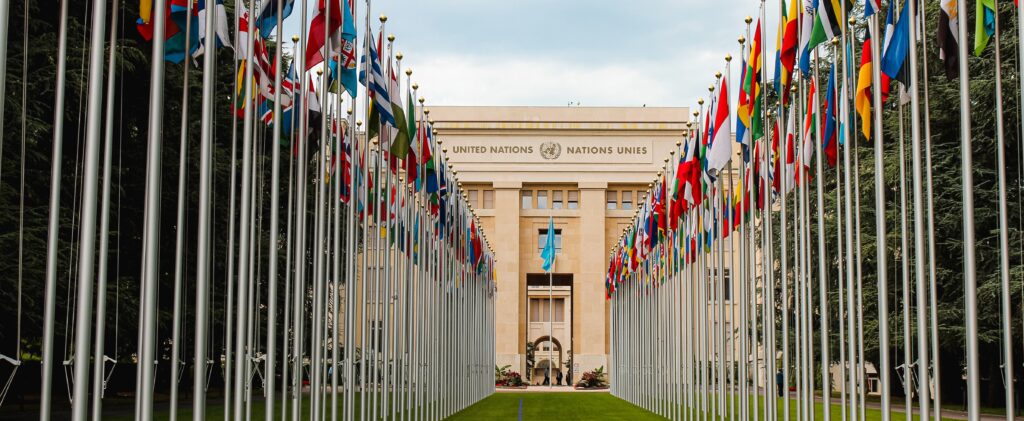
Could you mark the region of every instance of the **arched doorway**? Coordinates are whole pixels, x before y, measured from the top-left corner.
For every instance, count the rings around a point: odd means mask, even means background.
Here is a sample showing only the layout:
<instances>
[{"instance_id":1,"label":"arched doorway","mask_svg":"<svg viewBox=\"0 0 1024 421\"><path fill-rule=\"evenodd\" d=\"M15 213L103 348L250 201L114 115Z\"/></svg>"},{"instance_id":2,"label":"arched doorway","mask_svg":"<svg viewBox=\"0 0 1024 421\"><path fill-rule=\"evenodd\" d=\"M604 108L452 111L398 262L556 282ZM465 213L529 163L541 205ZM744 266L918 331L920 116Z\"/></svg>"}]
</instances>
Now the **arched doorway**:
<instances>
[{"instance_id":1,"label":"arched doorway","mask_svg":"<svg viewBox=\"0 0 1024 421\"><path fill-rule=\"evenodd\" d=\"M549 368L551 369L551 382L555 381L557 372L562 369L563 364L562 359L562 347L558 339L547 336L542 336L533 342L535 356L537 363L535 364L531 378L533 384L542 384Z\"/></svg>"}]
</instances>

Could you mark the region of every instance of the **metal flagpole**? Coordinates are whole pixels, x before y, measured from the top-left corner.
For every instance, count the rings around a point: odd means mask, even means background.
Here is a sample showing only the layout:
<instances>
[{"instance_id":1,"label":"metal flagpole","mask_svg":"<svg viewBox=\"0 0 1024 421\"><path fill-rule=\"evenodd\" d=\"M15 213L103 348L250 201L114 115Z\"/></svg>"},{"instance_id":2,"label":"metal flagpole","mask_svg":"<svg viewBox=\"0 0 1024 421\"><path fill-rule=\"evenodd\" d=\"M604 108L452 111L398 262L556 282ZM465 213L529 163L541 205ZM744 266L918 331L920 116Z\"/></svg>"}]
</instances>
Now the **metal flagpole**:
<instances>
[{"instance_id":1,"label":"metal flagpole","mask_svg":"<svg viewBox=\"0 0 1024 421\"><path fill-rule=\"evenodd\" d=\"M212 43L216 42L215 8L211 5L205 8L207 26L204 38L208 44L204 47L203 70L203 89L201 111L201 126L198 224L196 260L196 299L193 392L193 416L195 420L204 421L206 414L206 379L210 302L209 291L211 250L213 243L210 237L211 230L213 158L214 78L216 70L216 48Z\"/></svg>"},{"instance_id":2,"label":"metal flagpole","mask_svg":"<svg viewBox=\"0 0 1024 421\"><path fill-rule=\"evenodd\" d=\"M899 131L899 164L900 236L900 261L902 272L902 315L903 333L902 337L903 345L904 363L896 368L902 369L903 375L902 384L904 392L905 406L905 414L912 413L912 370L910 366L912 358L910 343L911 330L910 325L910 273L910 266L907 257L908 252L906 214L906 169L904 127L903 110L904 106L902 97L898 101ZM907 89L900 83L900 89Z\"/></svg>"},{"instance_id":3,"label":"metal flagpole","mask_svg":"<svg viewBox=\"0 0 1024 421\"><path fill-rule=\"evenodd\" d=\"M918 356L917 363L919 387L917 391L919 398L920 412L925 418L929 413L929 360L926 327L926 314L927 310L925 278L924 231L923 219L924 211L922 200L921 158L920 100L917 55L917 23L912 21L908 28L910 41L909 50L909 60L911 83L911 142L912 168L914 231L914 260L916 264L915 277L916 292L917 340ZM915 20L917 0L906 1L905 7L909 7L909 17ZM1005 201L1002 201L1004 206L1001 213L1001 222L1005 223ZM997 110L997 121L1002 123L1001 110ZM1004 262L1008 262L1005 247L1003 250ZM1012 395L1006 403L1012 408ZM1004 241L1006 237L1005 232L1001 232L1001 237ZM1005 194L1005 183L1001 183L1002 190ZM999 69L997 64L996 74L998 81ZM997 100L997 107L1001 108L1001 101ZM1008 280L1008 274L1004 272L1004 280ZM1002 156L1002 148L999 148L999 156ZM934 261L929 260L933 266ZM910 364L909 359L906 364Z\"/></svg>"},{"instance_id":4,"label":"metal flagpole","mask_svg":"<svg viewBox=\"0 0 1024 421\"><path fill-rule=\"evenodd\" d=\"M922 55L923 84L924 138L925 174L927 188L926 199L927 221L926 231L927 235L929 283L928 293L931 335L930 339L931 349L931 362L933 373L929 382L922 382L926 387L930 386L930 382L935 384L935 392L933 396L934 419L941 420L941 405L940 366L938 341L936 275L935 241L932 168L931 139L931 125L929 99L928 53ZM927 20L922 12L921 17L921 34L927 34ZM922 50L928 52L927 36L921 36ZM924 328L919 324L919 330Z\"/></svg>"},{"instance_id":5,"label":"metal flagpole","mask_svg":"<svg viewBox=\"0 0 1024 421\"><path fill-rule=\"evenodd\" d=\"M997 171L999 202L1000 285L1001 291L1002 359L1003 379L1007 420L1011 420L1015 417L1014 404L1014 372L1012 342L1012 323L1010 305L1011 295L1009 281L1009 257L1007 207L1006 200L1005 149L1002 90L1000 17L998 11L999 0L992 0L995 9L994 20L995 43L994 47L995 61L995 83ZM922 307L923 300L919 294L919 323L923 326L924 314ZM921 367L922 377L927 376L927 367ZM919 344L924 344L924 338L919 335ZM918 293L923 295L923 286ZM922 350L922 355L926 360L926 355Z\"/></svg>"},{"instance_id":6,"label":"metal flagpole","mask_svg":"<svg viewBox=\"0 0 1024 421\"><path fill-rule=\"evenodd\" d=\"M119 0L113 0L111 8L111 25L109 35L110 45L107 62L106 98L104 122L103 180L100 207L101 211L99 255L97 265L97 282L95 336L92 388L93 392L92 403L92 419L99 420L102 415L102 400L104 393L104 381L105 365L108 359L105 354L106 310L110 212L110 191L112 167L113 125L115 84L115 72L119 4Z\"/></svg>"},{"instance_id":7,"label":"metal flagpole","mask_svg":"<svg viewBox=\"0 0 1024 421\"><path fill-rule=\"evenodd\" d=\"M842 135L845 142L843 146L844 190L844 205L845 209L843 213L845 226L846 292L846 314L841 313L840 322L841 328L844 316L847 324L846 329L847 352L845 357L847 366L843 367L847 370L847 382L844 388L850 399L843 405L849 405L849 420L857 420L855 355L857 347L854 338L855 330L854 315L854 265L852 203L851 177L859 176L859 170L851 173L851 162L850 158L852 145L850 125L849 100L850 64L856 60L849 55L853 49L849 49L852 35L847 26L842 26L842 34L842 108ZM849 22L851 28L856 21L854 17L850 17Z\"/></svg>"},{"instance_id":8,"label":"metal flagpole","mask_svg":"<svg viewBox=\"0 0 1024 421\"><path fill-rule=\"evenodd\" d=\"M822 130L816 130L815 149L816 192L817 204L817 224L819 301L821 357L822 366L821 376L823 395L823 408L831 408L831 391L829 373L829 362L831 361L829 353L829 329L828 283L826 263L823 180L823 165ZM821 119L819 93L817 88L814 93L814 123L816 127L821 127ZM814 84L818 83L818 72L819 56L817 50L814 50ZM823 420L829 421L831 411L823 411Z\"/></svg>"},{"instance_id":9,"label":"metal flagpole","mask_svg":"<svg viewBox=\"0 0 1024 421\"><path fill-rule=\"evenodd\" d=\"M249 312L248 303L249 299L247 290L249 277L251 255L248 251L251 238L250 226L252 217L251 212L253 152L253 109L254 103L250 102L254 91L252 86L254 37L250 36L247 42L244 97L246 103L243 120L242 158L241 203L239 224L242 228L239 239L239 255L237 277L237 286L238 302L236 311L235 354L234 379L233 384L238 388L233 396L233 412L235 421L241 421L244 415L243 402L245 398L243 392L249 389L246 375L251 364L247 347L247 327ZM255 10L254 0L250 0L250 10Z\"/></svg>"},{"instance_id":10,"label":"metal flagpole","mask_svg":"<svg viewBox=\"0 0 1024 421\"><path fill-rule=\"evenodd\" d=\"M40 395L40 421L50 420L52 395L53 350L57 279L57 264L59 243L61 178L63 159L63 135L67 45L67 27L68 1L60 1L59 13L58 43L56 60L54 114L49 201L45 282ZM10 4L4 3L0 8L7 8ZM165 0L156 0L157 5ZM0 21L6 22L6 18Z\"/></svg>"},{"instance_id":11,"label":"metal flagpole","mask_svg":"<svg viewBox=\"0 0 1024 421\"><path fill-rule=\"evenodd\" d=\"M277 328L278 280L279 221L280 161L280 152L282 125L282 108L281 101L283 61L283 23L276 24L276 39L278 43L275 48L274 67L274 90L273 131L271 149L271 159L270 218L269 237L267 241L268 251L268 289L267 351L265 362L265 413L267 421L275 419L274 405L277 400L276 386ZM207 7L207 43L213 40L213 26L212 7ZM283 17L283 0L276 0L277 16ZM197 353L196 359L202 354ZM288 340L284 340L285 347Z\"/></svg>"},{"instance_id":12,"label":"metal flagpole","mask_svg":"<svg viewBox=\"0 0 1024 421\"><path fill-rule=\"evenodd\" d=\"M779 140L780 150L776 153L781 155L780 188L781 199L780 204L780 215L781 289L782 355L783 419L785 421L789 421L790 415L789 394L788 390L789 382L789 320L788 295L789 281L787 224L788 220L787 209L789 183L788 166L789 142L788 123L783 125L783 121L787 122L784 98L789 96L789 92L779 92L778 109L778 123L781 129L779 133ZM780 0L780 16L785 7L785 0ZM796 112L792 108L789 112Z\"/></svg>"},{"instance_id":13,"label":"metal flagpole","mask_svg":"<svg viewBox=\"0 0 1024 421\"><path fill-rule=\"evenodd\" d=\"M6 76L7 46L8 40L9 18L9 10L11 2L0 2L0 98L5 98ZM0 116L4 115L4 101L0 101ZM0 138L0 152L2 152L2 138ZM104 25L100 25L98 31L102 31ZM0 120L0 131L3 127L3 122Z\"/></svg>"},{"instance_id":14,"label":"metal flagpole","mask_svg":"<svg viewBox=\"0 0 1024 421\"><path fill-rule=\"evenodd\" d=\"M140 321L141 340L138 345L139 369L137 376L136 415L141 418L151 418L152 414L156 345L156 296L159 279L159 267L158 250L160 230L160 213L162 158L164 67L164 38L166 27L166 16L161 13L153 13L153 46L151 56L152 62L150 84L149 130L148 137L145 209L144 213L145 227L143 235L143 258L141 282ZM164 10L166 6L165 0L154 0L153 10ZM85 354L77 354L81 359Z\"/></svg>"},{"instance_id":15,"label":"metal flagpole","mask_svg":"<svg viewBox=\"0 0 1024 421\"><path fill-rule=\"evenodd\" d=\"M349 159L351 159L349 171L350 177L349 182L346 230L345 297L345 344L343 349L344 369L344 409L343 420L354 420L355 390L354 374L356 309L356 267L357 263L356 232L357 227L355 216L360 198L357 191L363 189L360 183L365 183L365 179L358 178L360 145L354 122L355 98L352 98L352 105L348 110L348 125L346 129L348 140Z\"/></svg>"},{"instance_id":16,"label":"metal flagpole","mask_svg":"<svg viewBox=\"0 0 1024 421\"><path fill-rule=\"evenodd\" d=\"M74 371L73 396L80 398L72 400L72 418L76 420L85 420L90 402L87 397L90 386L89 377L92 308L96 229L96 218L99 176L99 151L101 142L103 90L103 50L106 6L105 2L97 1L92 4L92 32L89 39L89 66L88 99L83 190L83 204L80 225L80 241L78 263L78 278L77 305L75 318ZM8 5L4 5L0 11L5 15ZM7 19L4 15L0 20L5 23ZM6 40L0 43L6 49ZM6 23L2 31L6 32ZM5 57L6 50L0 57Z\"/></svg>"},{"instance_id":17,"label":"metal flagpole","mask_svg":"<svg viewBox=\"0 0 1024 421\"><path fill-rule=\"evenodd\" d=\"M980 383L977 317L977 297L975 249L973 182L973 167L972 163L969 77L967 43L968 39L964 22L959 22L958 27L958 60L960 83L961 130L961 159L963 210L964 268L964 285L966 357L966 371L968 418L973 421L980 419ZM966 2L957 2L958 16L968 17ZM880 122L880 114L876 118L876 123ZM883 296L880 290L879 296L881 301ZM883 369L887 369L887 364L883 364Z\"/></svg>"},{"instance_id":18,"label":"metal flagpole","mask_svg":"<svg viewBox=\"0 0 1024 421\"><path fill-rule=\"evenodd\" d=\"M190 66L186 61L182 68L182 86L178 176L177 211L175 229L175 252L173 298L170 375L169 420L176 421L178 408L179 368L183 363L180 356L182 305L182 281L184 266L185 207L187 200L186 193L188 148L189 72ZM186 9L187 14L185 36L185 46L191 46L192 2L188 2Z\"/></svg>"},{"instance_id":19,"label":"metal flagpole","mask_svg":"<svg viewBox=\"0 0 1024 421\"><path fill-rule=\"evenodd\" d=\"M872 101L874 140L874 161L876 246L878 318L879 342L879 371L881 394L881 413L882 421L889 421L891 401L889 349L887 260L885 216L884 167L881 88L880 65L881 59L879 44L877 14L868 19L872 42L870 48L875 62L872 66ZM962 16L967 16L966 12L962 9ZM965 36L960 39L967 40Z\"/></svg>"}]
</instances>

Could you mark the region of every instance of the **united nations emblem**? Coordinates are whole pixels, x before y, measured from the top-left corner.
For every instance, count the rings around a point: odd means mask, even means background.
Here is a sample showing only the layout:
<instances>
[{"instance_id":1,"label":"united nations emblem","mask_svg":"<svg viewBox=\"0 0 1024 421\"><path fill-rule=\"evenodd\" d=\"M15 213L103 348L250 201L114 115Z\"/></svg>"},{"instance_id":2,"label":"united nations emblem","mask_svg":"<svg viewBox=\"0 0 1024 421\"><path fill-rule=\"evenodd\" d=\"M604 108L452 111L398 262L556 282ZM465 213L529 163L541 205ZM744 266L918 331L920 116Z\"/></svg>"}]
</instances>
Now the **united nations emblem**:
<instances>
[{"instance_id":1,"label":"united nations emblem","mask_svg":"<svg viewBox=\"0 0 1024 421\"><path fill-rule=\"evenodd\" d=\"M556 159L560 156L562 147L559 143L550 141L548 141L541 144L540 149L540 153L543 158L548 160L552 160Z\"/></svg>"}]
</instances>

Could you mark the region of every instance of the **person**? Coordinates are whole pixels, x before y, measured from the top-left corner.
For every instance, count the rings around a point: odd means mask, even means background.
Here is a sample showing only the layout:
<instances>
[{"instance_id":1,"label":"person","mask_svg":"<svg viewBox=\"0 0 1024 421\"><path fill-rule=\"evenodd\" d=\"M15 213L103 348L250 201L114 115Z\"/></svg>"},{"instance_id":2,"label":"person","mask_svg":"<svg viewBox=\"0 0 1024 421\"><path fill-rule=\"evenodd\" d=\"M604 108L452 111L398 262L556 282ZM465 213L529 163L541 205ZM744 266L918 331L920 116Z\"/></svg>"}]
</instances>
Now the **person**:
<instances>
[{"instance_id":1,"label":"person","mask_svg":"<svg viewBox=\"0 0 1024 421\"><path fill-rule=\"evenodd\" d=\"M542 385L550 385L550 379L549 372L547 371L545 371L544 379Z\"/></svg>"},{"instance_id":2,"label":"person","mask_svg":"<svg viewBox=\"0 0 1024 421\"><path fill-rule=\"evenodd\" d=\"M556 374L556 385L562 385L563 375L561 371L559 369Z\"/></svg>"},{"instance_id":3,"label":"person","mask_svg":"<svg viewBox=\"0 0 1024 421\"><path fill-rule=\"evenodd\" d=\"M780 369L776 374L777 392L778 396L782 397L784 393L783 386L783 382L784 378L783 373Z\"/></svg>"}]
</instances>

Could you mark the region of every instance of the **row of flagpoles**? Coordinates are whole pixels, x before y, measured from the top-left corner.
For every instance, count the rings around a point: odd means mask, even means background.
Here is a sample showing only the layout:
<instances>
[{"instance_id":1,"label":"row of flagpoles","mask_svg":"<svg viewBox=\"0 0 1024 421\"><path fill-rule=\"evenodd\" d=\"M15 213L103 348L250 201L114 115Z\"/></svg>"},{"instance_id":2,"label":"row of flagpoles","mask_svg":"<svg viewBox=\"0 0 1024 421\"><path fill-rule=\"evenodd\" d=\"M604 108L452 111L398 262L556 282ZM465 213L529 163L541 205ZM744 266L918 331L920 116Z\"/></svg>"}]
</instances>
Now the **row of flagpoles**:
<instances>
[{"instance_id":1,"label":"row of flagpoles","mask_svg":"<svg viewBox=\"0 0 1024 421\"><path fill-rule=\"evenodd\" d=\"M949 78L959 78L964 261L963 272L966 404L969 420L980 418L978 326L970 109L974 105L990 107L996 111L999 207L1001 362L1007 419L1015 413L1005 169L998 0L979 0L973 46L967 42L967 1L890 1L885 11L879 0L859 2L863 15L841 0L780 0L775 78L769 79L762 67L768 51L761 35L766 21L764 0L751 38L751 17L741 43L737 104L731 104L732 56L727 54L724 73L717 73L707 108L702 98L688 132L668 159L609 256L606 290L611 306L612 393L671 419L830 419L834 401L843 420L866 419L869 364L878 369L881 419L888 420L896 404L891 399L892 373L897 372L905 394L902 411L938 420L942 414L937 315L931 134L925 52L937 47ZM888 153L881 124L891 79L901 92L895 106L900 112L899 180L910 180L911 192L900 188L902 296L890 305L883 157ZM863 296L861 228L873 222L862 221L857 128L873 149L877 296ZM990 39L995 40L995 104L972 104L969 91L968 54L984 55ZM865 322L878 327L878 362L865 359ZM937 46L927 41L924 9L935 7L940 14ZM889 311L902 309L902 344L890 341ZM910 109L910 159L909 178L902 124L904 107ZM902 348L904 364L893 368L889 352ZM877 300L878 314L864 314L864 299ZM834 192L822 188L830 168L836 181ZM826 232L826 213L835 221L836 232ZM825 194L834 196L836 205L826 209ZM1024 11L1016 4L1018 27ZM908 236L908 211L914 216ZM829 309L833 295L839 308ZM733 138L742 153L736 158Z\"/></svg>"},{"instance_id":2,"label":"row of flagpoles","mask_svg":"<svg viewBox=\"0 0 1024 421\"><path fill-rule=\"evenodd\" d=\"M261 407L267 419L442 419L494 392L494 256L448 159L408 68L402 81L401 53L394 52L394 36L384 37L386 17L380 15L378 37L373 37L370 0L360 12L356 0L320 0L307 22L309 2L289 0L238 0L233 38L222 1L140 0L138 31L152 43L146 181L142 238L135 419L151 419L158 412L156 370L170 370L168 418L177 419L182 389L191 390L193 419L204 419L209 405L223 406L224 419L250 419L254 407ZM117 58L118 1L93 0L89 11L87 113L79 229L76 307L65 309L73 323L71 356L67 362L72 419L101 419L107 372L106 328L106 290ZM45 297L40 420L52 418L57 272L60 224L68 1L61 1L60 10ZM173 118L164 109L166 61L184 73L175 239L161 239L163 124ZM215 119L229 116L213 104L217 72L216 50L234 47L236 72L231 130L230 198L213 198L213 144L229 142L226 133L214 134ZM188 71L202 62L201 133L189 133L187 123L198 110L188 110ZM215 235L227 237L225 288L212 287ZM212 230L214 199L230 201L227 231ZM198 185L186 183L188 146L199 142ZM157 296L164 272L173 272L173 306L162 308ZM210 402L206 396L215 366L224 378L224 402ZM288 45L283 33L283 21L297 8L301 31ZM158 335L158 313L172 314L171 336ZM194 267L185 267L183 244L196 244ZM161 246L175 246L173 267L159 260ZM221 342L211 328L213 314L224 314ZM171 345L169 368L159 362L157 346ZM184 215L193 210L199 217L194 230L185 230ZM357 37L357 11L366 18L363 37ZM192 388L180 385L186 370L192 371ZM294 61L285 67L285 51L290 46ZM219 302L211 294L218 289L227 291ZM192 352L181 346L191 334ZM186 199L198 192L194 210ZM192 300L181 291L195 290Z\"/></svg>"}]
</instances>

